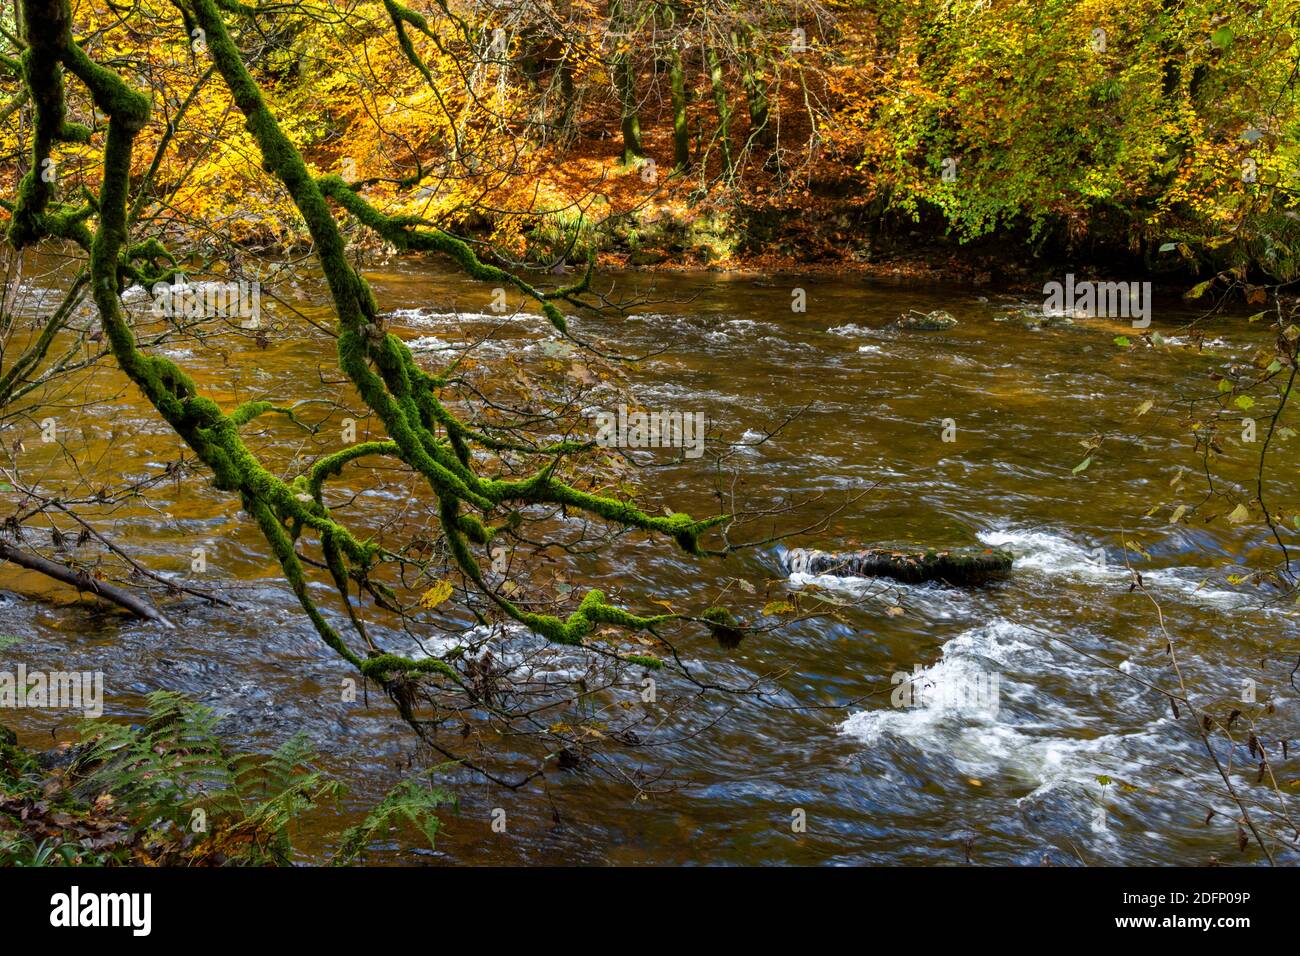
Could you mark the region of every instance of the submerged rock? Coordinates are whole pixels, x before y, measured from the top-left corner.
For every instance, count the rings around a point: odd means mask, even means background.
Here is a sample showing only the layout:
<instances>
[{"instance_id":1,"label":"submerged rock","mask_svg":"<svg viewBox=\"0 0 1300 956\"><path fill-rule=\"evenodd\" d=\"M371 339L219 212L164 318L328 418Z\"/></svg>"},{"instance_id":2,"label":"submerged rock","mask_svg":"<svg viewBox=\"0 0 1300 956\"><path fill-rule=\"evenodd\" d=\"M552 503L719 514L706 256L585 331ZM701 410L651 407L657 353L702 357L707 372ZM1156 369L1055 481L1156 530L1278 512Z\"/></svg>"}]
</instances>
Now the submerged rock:
<instances>
[{"instance_id":1,"label":"submerged rock","mask_svg":"<svg viewBox=\"0 0 1300 956\"><path fill-rule=\"evenodd\" d=\"M1003 323L1011 323L1032 330L1062 327L1074 325L1073 319L1063 314L1052 314L1017 312L1008 312L994 316L993 321Z\"/></svg>"},{"instance_id":2,"label":"submerged rock","mask_svg":"<svg viewBox=\"0 0 1300 956\"><path fill-rule=\"evenodd\" d=\"M825 574L844 577L886 577L908 583L939 581L955 585L977 585L1007 574L1011 569L1014 558L1009 551L987 548L905 550L877 548L848 552L830 552L808 549L794 549L786 555L785 565L793 573Z\"/></svg>"},{"instance_id":3,"label":"submerged rock","mask_svg":"<svg viewBox=\"0 0 1300 956\"><path fill-rule=\"evenodd\" d=\"M947 312L942 310L937 310L927 313L911 312L900 315L894 324L896 328L905 331L940 331L949 329L959 324L957 320Z\"/></svg>"}]
</instances>

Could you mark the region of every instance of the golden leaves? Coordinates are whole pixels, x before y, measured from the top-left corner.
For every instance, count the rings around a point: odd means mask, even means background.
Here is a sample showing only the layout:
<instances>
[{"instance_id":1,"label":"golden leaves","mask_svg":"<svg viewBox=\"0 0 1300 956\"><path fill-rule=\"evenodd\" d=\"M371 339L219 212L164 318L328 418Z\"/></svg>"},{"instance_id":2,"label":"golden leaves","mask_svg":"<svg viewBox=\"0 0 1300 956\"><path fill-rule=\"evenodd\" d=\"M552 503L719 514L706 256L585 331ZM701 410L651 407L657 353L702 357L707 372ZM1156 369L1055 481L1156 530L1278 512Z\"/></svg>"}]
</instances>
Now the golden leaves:
<instances>
[{"instance_id":1,"label":"golden leaves","mask_svg":"<svg viewBox=\"0 0 1300 956\"><path fill-rule=\"evenodd\" d=\"M419 605L423 608L431 610L436 608L450 598L454 590L454 586L451 581L444 579L438 581L419 598Z\"/></svg>"}]
</instances>

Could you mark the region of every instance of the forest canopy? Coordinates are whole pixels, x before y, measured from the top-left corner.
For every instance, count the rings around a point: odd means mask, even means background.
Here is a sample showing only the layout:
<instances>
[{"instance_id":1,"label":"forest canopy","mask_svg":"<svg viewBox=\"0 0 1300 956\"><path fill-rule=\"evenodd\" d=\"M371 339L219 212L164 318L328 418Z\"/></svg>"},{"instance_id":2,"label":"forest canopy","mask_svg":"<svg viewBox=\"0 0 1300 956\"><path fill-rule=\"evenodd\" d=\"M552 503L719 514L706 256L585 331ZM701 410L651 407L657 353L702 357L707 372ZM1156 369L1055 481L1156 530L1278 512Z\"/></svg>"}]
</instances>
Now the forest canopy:
<instances>
[{"instance_id":1,"label":"forest canopy","mask_svg":"<svg viewBox=\"0 0 1300 956\"><path fill-rule=\"evenodd\" d=\"M532 263L580 259L587 246L652 262L721 263L763 255L846 261L872 254L867 238L922 233L966 242L1023 229L1039 249L1139 252L1151 267L1202 275L1248 265L1261 280L1288 281L1298 267L1297 4L1088 0L865 3L447 3L390 1L272 4L240 28L245 54L263 94L315 175L339 175L388 215L418 216L491 245L494 255ZM202 29L166 0L137 0L129 5L82 0L73 5L75 35L100 60L128 65L153 104L133 159L133 177L145 175L164 136L173 141L152 173L156 195L142 211L148 222L183 232L216 221L223 236L242 243L293 243L305 239L305 225L285 190L267 183L256 143L223 83L213 81ZM25 172L24 111L11 9L0 149L10 181ZM97 188L100 172L94 144L62 141L52 156L66 189ZM91 112L87 90L69 90L74 115ZM251 8L230 4L237 20Z\"/></svg>"}]
</instances>

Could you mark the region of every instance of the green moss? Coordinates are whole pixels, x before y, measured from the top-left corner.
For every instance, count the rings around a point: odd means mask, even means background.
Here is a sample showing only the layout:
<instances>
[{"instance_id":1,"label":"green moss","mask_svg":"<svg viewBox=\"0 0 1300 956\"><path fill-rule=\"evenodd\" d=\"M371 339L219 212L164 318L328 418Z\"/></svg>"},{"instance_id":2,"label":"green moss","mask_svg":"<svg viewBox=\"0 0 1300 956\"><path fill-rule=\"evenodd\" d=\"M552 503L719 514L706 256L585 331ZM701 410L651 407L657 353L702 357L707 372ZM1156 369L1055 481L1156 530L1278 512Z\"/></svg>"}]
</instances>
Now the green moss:
<instances>
[{"instance_id":1,"label":"green moss","mask_svg":"<svg viewBox=\"0 0 1300 956\"><path fill-rule=\"evenodd\" d=\"M461 511L464 504L487 514L507 506L506 527L520 520L516 504L560 503L623 525L666 535L691 554L700 554L699 536L727 517L694 521L689 515L651 516L625 503L579 491L552 477L561 458L590 444L565 442L542 449L497 440L460 422L436 396L444 381L419 369L407 345L381 328L373 290L349 262L327 196L398 248L440 253L454 260L471 278L512 286L537 303L554 328L567 335L567 322L555 303L587 291L595 264L592 256L580 282L545 293L507 271L481 261L467 244L413 217L384 217L337 176L315 180L267 107L223 21L220 10L248 11L233 0L190 0L188 13L206 35L210 52L263 155L264 166L284 183L307 224L338 314L338 361L366 404L380 419L391 440L362 443L319 460L308 474L286 482L267 471L240 438L239 429L260 415L275 412L301 424L290 408L265 401L247 402L226 415L172 360L140 351L119 300L124 278L139 281L174 275L177 260L156 240L129 245L127 211L133 142L150 115L148 99L91 59L70 39L68 0L54 0L61 29L47 32L24 53L24 76L37 98L33 158L44 159L57 139L83 136L80 129L65 125L61 69L65 67L87 86L97 107L109 117L100 196L77 209L51 205L49 185L29 176L20 184L11 233L19 245L51 234L72 238L89 249L92 293L117 363L213 473L214 486L238 494L245 511L256 521L293 592L324 642L367 676L387 683L407 674L437 674L456 680L455 671L443 661L406 659L374 649L349 597L352 576L364 579L380 552L373 543L358 541L331 517L322 500L323 483L352 461L372 454L398 458L421 474L438 497L440 519L455 565L509 615L557 643L580 645L599 624L647 630L678 615L638 616L608 604L600 590L590 591L568 619L528 612L487 588L469 544L487 545L498 531L476 514ZM371 650L365 659L351 649L314 603L294 543L306 528L319 533L327 567L352 624ZM471 469L470 445L541 455L548 460L533 477L516 481L484 480ZM386 5L410 57L404 24L429 32L419 16L388 0ZM34 24L50 17L49 6L32 7ZM84 223L94 213L100 220L93 236ZM655 658L631 658L651 667Z\"/></svg>"},{"instance_id":2,"label":"green moss","mask_svg":"<svg viewBox=\"0 0 1300 956\"><path fill-rule=\"evenodd\" d=\"M636 655L628 655L621 658L627 663L641 666L653 670L659 670L663 668L664 662L660 659L652 656Z\"/></svg>"},{"instance_id":3,"label":"green moss","mask_svg":"<svg viewBox=\"0 0 1300 956\"><path fill-rule=\"evenodd\" d=\"M453 678L457 677L455 670L444 661L434 658L427 658L412 660L389 653L365 659L360 666L362 674L373 679L382 681L396 674L423 673L440 675Z\"/></svg>"},{"instance_id":4,"label":"green moss","mask_svg":"<svg viewBox=\"0 0 1300 956\"><path fill-rule=\"evenodd\" d=\"M235 427L239 428L263 414L272 413L283 415L295 424L309 431L314 433L315 429L302 422L291 408L284 406L278 406L268 401L250 401L236 408L229 416L230 421Z\"/></svg>"},{"instance_id":5,"label":"green moss","mask_svg":"<svg viewBox=\"0 0 1300 956\"><path fill-rule=\"evenodd\" d=\"M377 455L400 457L400 450L395 442L372 441L358 444L318 460L313 466L306 491L313 498L319 502L324 482L330 478L339 475L346 464L359 458Z\"/></svg>"},{"instance_id":6,"label":"green moss","mask_svg":"<svg viewBox=\"0 0 1300 956\"><path fill-rule=\"evenodd\" d=\"M738 619L726 608L719 606L715 606L708 609L701 615L712 636L725 646L732 647L739 643L745 634L743 622Z\"/></svg>"}]
</instances>

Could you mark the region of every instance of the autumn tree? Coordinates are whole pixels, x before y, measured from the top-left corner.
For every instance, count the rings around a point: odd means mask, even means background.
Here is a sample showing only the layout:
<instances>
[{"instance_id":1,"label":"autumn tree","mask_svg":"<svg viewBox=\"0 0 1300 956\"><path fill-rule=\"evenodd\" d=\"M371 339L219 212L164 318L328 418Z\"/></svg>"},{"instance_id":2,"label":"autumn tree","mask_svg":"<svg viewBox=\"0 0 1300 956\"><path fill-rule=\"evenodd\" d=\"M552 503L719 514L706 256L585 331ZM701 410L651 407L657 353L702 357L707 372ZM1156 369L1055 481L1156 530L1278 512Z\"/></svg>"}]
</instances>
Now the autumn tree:
<instances>
[{"instance_id":1,"label":"autumn tree","mask_svg":"<svg viewBox=\"0 0 1300 956\"><path fill-rule=\"evenodd\" d=\"M293 405L258 399L227 408L207 396L180 363L158 350L122 297L133 288L170 289L199 252L190 236L159 211L181 183L158 181L179 131L175 94L154 88L137 60L99 62L89 51L67 0L23 0L18 35L23 86L32 104L30 152L11 204L7 238L17 252L55 241L81 252L86 275L72 289L89 293L111 358L191 452L214 487L230 495L260 530L282 574L322 641L362 677L379 685L432 747L453 756L435 730L453 715L476 711L518 733L548 736L550 753L590 747L584 720L542 721L543 714L567 713L594 693L640 686L635 674L672 671L697 693L748 690L698 682L670 642L669 631L691 626L731 638L745 627L722 606L641 614L613 603L600 588L554 594L529 591L495 573L500 554L512 555L517 545L565 550L610 534L640 533L697 558L718 557L758 543L733 540L746 515L739 509L708 517L647 511L624 493L601 490L600 449L581 433L572 408L480 408L452 397L461 382L454 369L428 371L386 323L371 288L351 258L341 219L402 251L444 257L473 279L507 291L539 311L565 346L618 365L574 332L571 313L603 307L592 291L593 260L573 282L544 288L477 255L471 245L423 217L381 208L386 188L413 191L436 172L417 162L417 173L397 185L312 171L249 66L250 59L274 63L286 18L328 16L309 5L262 9L216 0L186 0L170 17L163 8L140 8L138 28L185 51L173 68L188 72L194 92L220 81L212 94L238 111L265 170L291 202L310 239L334 311L337 366L385 434L322 454L291 478L271 470L242 434L249 424L273 415L302 425ZM435 545L393 547L356 531L329 495L329 484L379 459L397 463L419 479L440 532ZM517 668L493 660L482 637L465 639L444 652L418 655L388 646L392 628L427 627L454 594L480 626L508 632L531 655L542 643L583 659L583 679L557 687L510 681ZM79 193L40 176L62 143L99 151ZM432 74L408 36L432 32L418 14L388 2L401 54L427 85ZM337 596L333 613L320 606L312 579L327 581ZM125 24L116 19L95 33L102 49ZM479 97L472 70L462 76L464 103ZM561 520L582 519L578 542L563 537ZM451 149L460 163L472 164L474 154L464 139ZM165 104L172 117L159 129L154 103ZM646 720L635 711L623 722L631 726Z\"/></svg>"}]
</instances>

